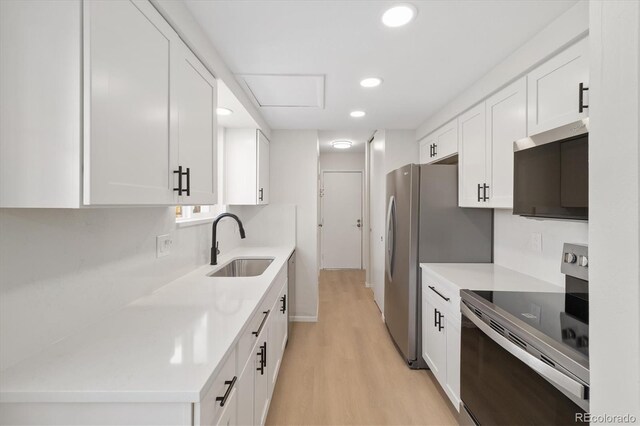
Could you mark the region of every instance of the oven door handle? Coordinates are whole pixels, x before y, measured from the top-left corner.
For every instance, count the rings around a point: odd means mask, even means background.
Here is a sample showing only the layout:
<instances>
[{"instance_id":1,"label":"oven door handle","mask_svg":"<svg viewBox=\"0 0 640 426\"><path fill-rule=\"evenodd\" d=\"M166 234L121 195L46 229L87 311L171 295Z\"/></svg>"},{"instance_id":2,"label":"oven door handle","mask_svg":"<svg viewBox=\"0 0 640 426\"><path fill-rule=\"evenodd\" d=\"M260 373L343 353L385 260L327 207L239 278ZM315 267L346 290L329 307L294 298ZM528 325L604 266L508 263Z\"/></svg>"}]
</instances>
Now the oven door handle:
<instances>
[{"instance_id":1,"label":"oven door handle","mask_svg":"<svg viewBox=\"0 0 640 426\"><path fill-rule=\"evenodd\" d=\"M495 331L488 325L480 319L467 307L465 303L460 303L461 312L483 332L504 349L530 367L540 375L551 382L555 385L565 390L576 397L582 400L586 400L586 390L584 385L548 365Z\"/></svg>"}]
</instances>

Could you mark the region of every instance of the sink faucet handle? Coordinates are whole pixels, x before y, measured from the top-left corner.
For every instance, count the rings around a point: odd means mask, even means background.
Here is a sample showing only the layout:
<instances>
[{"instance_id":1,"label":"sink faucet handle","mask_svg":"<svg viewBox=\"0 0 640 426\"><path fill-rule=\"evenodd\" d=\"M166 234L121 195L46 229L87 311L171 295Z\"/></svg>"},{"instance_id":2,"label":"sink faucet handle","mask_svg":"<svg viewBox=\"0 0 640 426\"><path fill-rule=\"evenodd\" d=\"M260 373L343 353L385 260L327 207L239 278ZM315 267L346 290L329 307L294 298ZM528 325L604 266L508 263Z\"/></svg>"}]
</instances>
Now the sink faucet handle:
<instances>
[{"instance_id":1,"label":"sink faucet handle","mask_svg":"<svg viewBox=\"0 0 640 426\"><path fill-rule=\"evenodd\" d=\"M216 241L215 248L216 246L216 254L220 255L218 254L220 254L219 245L219 241Z\"/></svg>"}]
</instances>

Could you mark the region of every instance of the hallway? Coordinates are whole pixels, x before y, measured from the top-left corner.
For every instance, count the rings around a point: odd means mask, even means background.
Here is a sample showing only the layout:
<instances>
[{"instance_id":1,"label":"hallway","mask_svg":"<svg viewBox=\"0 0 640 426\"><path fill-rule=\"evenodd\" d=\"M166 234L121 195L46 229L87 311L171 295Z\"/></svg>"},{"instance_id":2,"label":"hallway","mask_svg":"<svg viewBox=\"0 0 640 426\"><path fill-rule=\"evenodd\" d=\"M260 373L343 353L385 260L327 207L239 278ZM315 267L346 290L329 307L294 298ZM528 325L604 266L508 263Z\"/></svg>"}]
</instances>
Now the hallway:
<instances>
[{"instance_id":1,"label":"hallway","mask_svg":"<svg viewBox=\"0 0 640 426\"><path fill-rule=\"evenodd\" d=\"M294 323L274 393L267 421L268 425L293 425L384 424L403 425L414 424L455 425L457 414L437 385L431 373L425 370L413 371L406 367L393 344L380 317L380 312L374 301L371 290L364 286L364 270L334 271L322 270L320 278L319 293L319 323Z\"/></svg>"}]
</instances>

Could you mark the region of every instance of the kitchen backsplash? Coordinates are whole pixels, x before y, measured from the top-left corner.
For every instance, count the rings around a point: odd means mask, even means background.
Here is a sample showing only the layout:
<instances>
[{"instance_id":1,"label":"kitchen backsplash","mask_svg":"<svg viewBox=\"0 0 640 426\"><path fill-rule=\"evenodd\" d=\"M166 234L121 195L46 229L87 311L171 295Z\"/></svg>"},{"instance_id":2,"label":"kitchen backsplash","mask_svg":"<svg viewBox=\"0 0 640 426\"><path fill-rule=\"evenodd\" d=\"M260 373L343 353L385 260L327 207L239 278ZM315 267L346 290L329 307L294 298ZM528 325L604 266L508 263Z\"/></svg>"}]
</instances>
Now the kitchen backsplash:
<instances>
[{"instance_id":1,"label":"kitchen backsplash","mask_svg":"<svg viewBox=\"0 0 640 426\"><path fill-rule=\"evenodd\" d=\"M588 244L588 222L559 220L548 220L530 219L519 216L514 216L511 210L496 209L494 217L494 263L564 287L564 276L560 271L560 262L562 254L562 247L565 242L581 244ZM536 241L537 235L533 234L539 234L541 241L539 246Z\"/></svg>"}]
</instances>

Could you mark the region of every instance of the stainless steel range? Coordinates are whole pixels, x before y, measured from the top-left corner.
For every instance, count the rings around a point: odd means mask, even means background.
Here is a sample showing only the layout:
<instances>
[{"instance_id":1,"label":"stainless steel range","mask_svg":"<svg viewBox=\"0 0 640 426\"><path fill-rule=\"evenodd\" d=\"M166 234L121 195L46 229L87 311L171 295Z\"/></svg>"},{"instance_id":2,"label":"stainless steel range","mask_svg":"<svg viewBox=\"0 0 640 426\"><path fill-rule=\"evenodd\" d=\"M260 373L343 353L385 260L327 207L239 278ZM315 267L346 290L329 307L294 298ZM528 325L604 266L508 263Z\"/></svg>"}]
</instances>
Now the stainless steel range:
<instances>
[{"instance_id":1,"label":"stainless steel range","mask_svg":"<svg viewBox=\"0 0 640 426\"><path fill-rule=\"evenodd\" d=\"M547 425L582 423L582 415L589 410L589 369L588 282L588 255L586 246L565 244L562 260L562 270L566 277L566 293L511 292L507 291L462 291L461 372L461 397L464 408L461 413L466 423L485 425L512 425L516 424Z\"/></svg>"}]
</instances>

